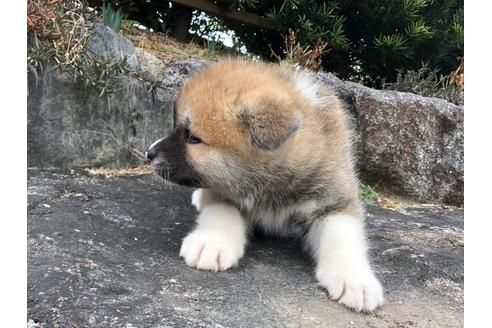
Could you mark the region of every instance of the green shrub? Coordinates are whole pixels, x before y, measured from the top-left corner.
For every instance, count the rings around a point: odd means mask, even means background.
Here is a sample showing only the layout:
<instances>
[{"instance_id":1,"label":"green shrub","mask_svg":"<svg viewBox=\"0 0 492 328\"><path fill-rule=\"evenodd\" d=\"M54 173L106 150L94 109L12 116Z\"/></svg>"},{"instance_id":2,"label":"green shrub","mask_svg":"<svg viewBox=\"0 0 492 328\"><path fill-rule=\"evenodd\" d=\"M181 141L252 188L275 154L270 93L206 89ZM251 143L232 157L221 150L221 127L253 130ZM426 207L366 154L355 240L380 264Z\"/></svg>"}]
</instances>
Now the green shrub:
<instances>
[{"instance_id":1,"label":"green shrub","mask_svg":"<svg viewBox=\"0 0 492 328\"><path fill-rule=\"evenodd\" d=\"M340 78L355 81L373 87L381 88L383 81L394 84L398 77L398 72L414 71L419 70L422 62L426 62L431 70L439 69L439 73L446 76L455 69L464 51L464 0L349 0L345 1L291 0L236 0L215 2L224 9L239 10L268 18L274 25L273 31L211 16L204 24L198 24L203 30L196 29L197 16L204 15L199 11L193 11L194 23L190 29L196 31L195 35L206 40L221 31L233 36L234 44L239 46L235 50L246 49L251 55L267 60L276 60L272 53L284 58L290 55L282 36L288 35L290 29L294 31L299 45L299 49L316 48L316 44L327 46L321 55L320 65L323 70L335 73ZM129 17L158 32L172 31L175 27L178 19L184 12L190 10L173 2L157 0L105 0L129 15ZM92 7L100 5L100 0L87 0Z\"/></svg>"},{"instance_id":2,"label":"green shrub","mask_svg":"<svg viewBox=\"0 0 492 328\"><path fill-rule=\"evenodd\" d=\"M104 25L109 27L114 31L118 33L121 29L121 26L122 22L127 16L126 14L122 13L121 9L115 10L113 8L110 3L103 2L102 10L102 14L104 23Z\"/></svg>"},{"instance_id":3,"label":"green shrub","mask_svg":"<svg viewBox=\"0 0 492 328\"><path fill-rule=\"evenodd\" d=\"M370 203L374 203L378 201L379 195L371 186L363 184L361 184L360 189L360 195L363 201Z\"/></svg>"}]
</instances>

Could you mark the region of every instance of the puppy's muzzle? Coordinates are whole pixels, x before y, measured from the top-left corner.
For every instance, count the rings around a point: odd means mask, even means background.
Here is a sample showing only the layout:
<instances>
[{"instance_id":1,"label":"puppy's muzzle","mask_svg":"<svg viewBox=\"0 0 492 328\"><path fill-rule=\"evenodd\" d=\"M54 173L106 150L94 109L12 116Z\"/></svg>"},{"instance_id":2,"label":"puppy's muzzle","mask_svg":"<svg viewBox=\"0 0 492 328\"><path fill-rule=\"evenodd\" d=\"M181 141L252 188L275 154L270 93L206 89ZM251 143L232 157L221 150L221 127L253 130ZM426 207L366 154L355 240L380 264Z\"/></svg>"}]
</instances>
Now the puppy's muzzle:
<instances>
[{"instance_id":1,"label":"puppy's muzzle","mask_svg":"<svg viewBox=\"0 0 492 328\"><path fill-rule=\"evenodd\" d=\"M172 134L165 138L160 139L153 143L147 150L144 158L147 163L150 164L155 173L165 179L178 184L189 186L198 187L202 185L201 180L197 173L187 160L186 151L184 142L180 142L180 131L174 131Z\"/></svg>"}]
</instances>

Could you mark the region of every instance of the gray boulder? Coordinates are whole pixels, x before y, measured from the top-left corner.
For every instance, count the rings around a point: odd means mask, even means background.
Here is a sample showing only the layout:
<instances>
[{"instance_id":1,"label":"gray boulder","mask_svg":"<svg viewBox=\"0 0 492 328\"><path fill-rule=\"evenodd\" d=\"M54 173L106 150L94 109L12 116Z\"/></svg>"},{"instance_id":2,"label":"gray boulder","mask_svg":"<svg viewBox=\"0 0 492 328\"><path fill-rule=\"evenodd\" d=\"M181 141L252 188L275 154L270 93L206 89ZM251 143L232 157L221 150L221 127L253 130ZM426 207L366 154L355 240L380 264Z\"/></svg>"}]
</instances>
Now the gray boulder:
<instances>
[{"instance_id":1,"label":"gray boulder","mask_svg":"<svg viewBox=\"0 0 492 328\"><path fill-rule=\"evenodd\" d=\"M88 45L91 52L114 62L126 57L130 68L138 73L139 78L123 75L119 80L119 91L108 96L100 97L97 91L85 87L79 82L74 83L69 76L47 67L38 78L29 75L28 120L28 165L42 167L66 167L99 166L126 167L140 163L138 152L142 153L153 141L169 133L173 125L173 100L184 80L211 63L206 61L184 61L171 63L168 67L149 53L137 48L127 39L104 26L96 26L93 30ZM363 180L383 190L427 202L440 202L463 205L463 106L457 106L440 99L423 97L408 93L371 89L355 83L342 81L329 74L318 73L318 80L333 88L344 101L353 117L357 131L358 167ZM149 83L143 82L142 78L155 85L150 93Z\"/></svg>"},{"instance_id":2,"label":"gray boulder","mask_svg":"<svg viewBox=\"0 0 492 328\"><path fill-rule=\"evenodd\" d=\"M103 25L93 25L86 48L91 53L107 60L111 62L115 62L125 57L126 56L128 60L127 62L130 69L137 70L139 69L139 63L137 59L137 49L130 40L118 33L116 33L109 28Z\"/></svg>"},{"instance_id":3,"label":"gray boulder","mask_svg":"<svg viewBox=\"0 0 492 328\"><path fill-rule=\"evenodd\" d=\"M202 63L183 62L166 71L164 64L151 55L137 48L127 39L104 26L96 26L93 30L87 46L91 54L103 57L111 62L117 62L126 56L129 70L137 72L138 76L120 76L117 83L118 92L102 96L92 88L84 86L83 82L74 82L71 76L56 69L52 63L48 63L38 77L30 74L28 78L28 166L47 167L74 167L95 166L126 167L142 163L141 153L156 139L166 135L171 131L173 124L173 104L174 98L184 78L201 67ZM164 87L150 88L149 83L162 81L167 80Z\"/></svg>"},{"instance_id":4,"label":"gray boulder","mask_svg":"<svg viewBox=\"0 0 492 328\"><path fill-rule=\"evenodd\" d=\"M163 89L157 89L154 94L150 94L142 82L131 78L125 79L119 82L119 92L101 98L96 90L88 89L79 83L74 83L69 75L53 71L49 72L49 67L40 74L36 87L31 87L35 82L31 76L29 80L28 115L28 166L55 167L109 166L116 167L123 167L136 164L140 162L134 149L141 151L154 140L156 135L166 135L172 128L172 113L174 92Z\"/></svg>"},{"instance_id":5,"label":"gray boulder","mask_svg":"<svg viewBox=\"0 0 492 328\"><path fill-rule=\"evenodd\" d=\"M358 166L363 180L369 183L378 185L382 189L421 201L435 201L459 205L463 204L464 144L464 108L441 99L424 97L409 93L386 90L375 90L356 83L343 81L329 74L318 74L319 80L333 88L344 101L355 119L357 132Z\"/></svg>"}]
</instances>

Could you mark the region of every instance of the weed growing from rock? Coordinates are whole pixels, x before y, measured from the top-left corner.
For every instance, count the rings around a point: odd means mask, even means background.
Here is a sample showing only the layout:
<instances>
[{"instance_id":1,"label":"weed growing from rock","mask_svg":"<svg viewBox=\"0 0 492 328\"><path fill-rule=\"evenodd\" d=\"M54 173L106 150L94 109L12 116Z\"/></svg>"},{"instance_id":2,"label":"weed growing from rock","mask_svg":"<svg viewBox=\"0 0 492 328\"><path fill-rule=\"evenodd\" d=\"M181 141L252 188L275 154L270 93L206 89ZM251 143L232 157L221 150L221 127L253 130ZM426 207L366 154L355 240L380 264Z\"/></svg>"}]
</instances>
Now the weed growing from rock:
<instances>
[{"instance_id":1,"label":"weed growing from rock","mask_svg":"<svg viewBox=\"0 0 492 328\"><path fill-rule=\"evenodd\" d=\"M410 92L427 97L434 97L441 98L459 105L464 104L464 61L462 58L457 69L447 76L438 75L438 70L431 70L425 63L419 70L398 71L396 82L392 83L383 83L383 89L395 90L397 91Z\"/></svg>"},{"instance_id":2,"label":"weed growing from rock","mask_svg":"<svg viewBox=\"0 0 492 328\"><path fill-rule=\"evenodd\" d=\"M360 186L360 196L362 199L364 201L368 203L376 203L379 198L379 194L376 192L374 188L368 185L362 184Z\"/></svg>"},{"instance_id":3,"label":"weed growing from rock","mask_svg":"<svg viewBox=\"0 0 492 328\"><path fill-rule=\"evenodd\" d=\"M297 38L296 32L289 28L288 34L283 36L285 48L285 58L282 59L283 56L277 55L271 48L271 55L277 59L280 62L286 63L303 68L309 69L314 71L318 71L321 69L322 57L326 52L327 43L320 40L319 39L313 47L301 45Z\"/></svg>"},{"instance_id":4,"label":"weed growing from rock","mask_svg":"<svg viewBox=\"0 0 492 328\"><path fill-rule=\"evenodd\" d=\"M37 81L38 72L43 69L43 63L51 59L62 72L66 72L72 76L74 81L80 80L87 86L94 87L101 95L113 93L117 90L117 82L121 75L135 73L130 70L127 64L127 59L123 58L116 62L112 62L88 52L86 46L91 28L86 22L85 16L86 9L82 0L28 0L28 37L29 43L27 61L27 71L35 75Z\"/></svg>"},{"instance_id":5,"label":"weed growing from rock","mask_svg":"<svg viewBox=\"0 0 492 328\"><path fill-rule=\"evenodd\" d=\"M120 31L123 19L127 17L127 15L123 14L121 10L120 9L116 10L114 10L110 3L103 2L102 10L103 22L104 20L104 25L109 27L114 31L117 33Z\"/></svg>"}]
</instances>

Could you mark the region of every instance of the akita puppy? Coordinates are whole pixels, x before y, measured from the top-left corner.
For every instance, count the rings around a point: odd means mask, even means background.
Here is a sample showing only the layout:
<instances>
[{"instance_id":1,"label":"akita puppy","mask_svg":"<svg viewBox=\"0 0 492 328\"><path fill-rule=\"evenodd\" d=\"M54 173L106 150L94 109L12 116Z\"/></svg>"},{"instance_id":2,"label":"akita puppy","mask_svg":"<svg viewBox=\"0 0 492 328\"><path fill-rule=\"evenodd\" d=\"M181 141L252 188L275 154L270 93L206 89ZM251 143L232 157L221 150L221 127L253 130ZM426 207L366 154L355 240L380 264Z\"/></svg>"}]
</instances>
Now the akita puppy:
<instances>
[{"instance_id":1,"label":"akita puppy","mask_svg":"<svg viewBox=\"0 0 492 328\"><path fill-rule=\"evenodd\" d=\"M175 130L171 135L152 144L146 152L146 158L157 175L181 185L200 187L193 193L192 202L199 212L196 228L183 241L180 253L187 265L205 270L222 271L236 265L243 255L252 226L256 226L268 233L304 237L306 248L316 261L316 277L332 298L357 311L373 311L383 303L383 289L370 266L364 229L364 210L359 197L358 180L355 176L349 122L341 103L337 97L307 73L291 71L270 65L243 61L224 61L202 71L183 85L175 105Z\"/></svg>"}]
</instances>

